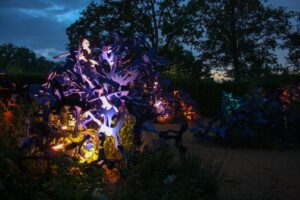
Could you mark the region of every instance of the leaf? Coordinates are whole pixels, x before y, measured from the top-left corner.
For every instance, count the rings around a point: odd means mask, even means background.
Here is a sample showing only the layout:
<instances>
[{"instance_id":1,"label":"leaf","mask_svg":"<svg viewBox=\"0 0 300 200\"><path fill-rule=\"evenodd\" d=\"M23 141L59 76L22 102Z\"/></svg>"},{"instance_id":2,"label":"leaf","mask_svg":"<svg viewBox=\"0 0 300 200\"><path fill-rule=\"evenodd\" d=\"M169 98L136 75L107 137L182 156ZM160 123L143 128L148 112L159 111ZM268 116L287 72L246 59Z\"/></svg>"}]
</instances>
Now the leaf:
<instances>
[{"instance_id":1,"label":"leaf","mask_svg":"<svg viewBox=\"0 0 300 200\"><path fill-rule=\"evenodd\" d=\"M149 59L147 55L145 53L143 56L143 59L145 63L149 63Z\"/></svg>"}]
</instances>

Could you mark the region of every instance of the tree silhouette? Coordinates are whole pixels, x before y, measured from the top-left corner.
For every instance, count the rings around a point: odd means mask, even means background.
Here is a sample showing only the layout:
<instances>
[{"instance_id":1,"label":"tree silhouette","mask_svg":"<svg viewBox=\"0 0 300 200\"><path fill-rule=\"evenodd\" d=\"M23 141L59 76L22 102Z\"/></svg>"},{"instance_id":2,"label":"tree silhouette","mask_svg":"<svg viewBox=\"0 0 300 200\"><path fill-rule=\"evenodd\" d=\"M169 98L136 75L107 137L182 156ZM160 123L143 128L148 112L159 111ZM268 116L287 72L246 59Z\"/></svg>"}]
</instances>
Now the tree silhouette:
<instances>
[{"instance_id":1,"label":"tree silhouette","mask_svg":"<svg viewBox=\"0 0 300 200\"><path fill-rule=\"evenodd\" d=\"M300 14L299 12L295 12L291 14L293 14L293 18L295 25L294 29L291 31L287 37L287 41L285 45L288 49L289 51L288 56L288 60L294 70L299 70L300 68Z\"/></svg>"},{"instance_id":2,"label":"tree silhouette","mask_svg":"<svg viewBox=\"0 0 300 200\"><path fill-rule=\"evenodd\" d=\"M2 67L15 72L33 72L44 73L46 74L49 70L50 68L54 67L55 63L46 59L45 57L37 57L35 53L29 49L24 47L18 47L12 44L2 44L4 45L0 45L0 67Z\"/></svg>"},{"instance_id":3,"label":"tree silhouette","mask_svg":"<svg viewBox=\"0 0 300 200\"><path fill-rule=\"evenodd\" d=\"M78 37L88 37L96 42L100 42L99 37L103 40L109 35L111 35L117 32L122 32L125 37L131 36L135 34L145 35L149 46L157 49L164 46L167 46L179 41L184 33L188 31L186 24L188 23L186 15L185 4L183 0L138 0L134 1L126 0L105 0L101 3L97 4L93 2L89 4L87 8L83 12L81 17L67 29L67 33L71 46L77 45L76 41Z\"/></svg>"},{"instance_id":4,"label":"tree silhouette","mask_svg":"<svg viewBox=\"0 0 300 200\"><path fill-rule=\"evenodd\" d=\"M141 0L134 1L123 0L105 0L101 3L97 4L93 2L84 10L81 17L66 30L69 38L69 47L77 46L76 42L78 37L86 37L95 43L105 42L109 41L108 35L120 32L126 37L137 34L144 35L148 46L157 49L159 53L169 59L175 72L198 77L209 77L211 69L220 69L228 73L227 75L237 80L259 77L266 75L279 66L275 51L279 48L284 48L283 43L289 36L291 45L289 58L295 65L297 60L297 33L288 35L291 28L290 14L282 8L276 8L266 5L263 0L250 0L246 1L238 0Z\"/></svg>"},{"instance_id":5,"label":"tree silhouette","mask_svg":"<svg viewBox=\"0 0 300 200\"><path fill-rule=\"evenodd\" d=\"M261 0L249 0L245 1L239 0L207 0L204 7L198 6L202 10L198 15L198 23L204 23L205 29L205 35L197 40L201 40L197 50L201 53L200 57L205 63L215 68L226 70L230 76L237 80L252 77L258 77L262 76L273 66L277 65L277 59L274 51L280 46L280 42L285 36L290 27L288 14L283 8L275 8L264 5ZM203 1L199 0L197 4L202 5Z\"/></svg>"},{"instance_id":6,"label":"tree silhouette","mask_svg":"<svg viewBox=\"0 0 300 200\"><path fill-rule=\"evenodd\" d=\"M208 69L203 67L199 61L195 59L193 52L188 48L193 41L192 39L194 34L201 35L203 29L195 28L194 12L198 11L184 0L139 0L135 1L123 0L105 0L101 3L97 4L93 2L83 11L80 19L67 28L67 34L69 38L69 47L73 47L77 46L77 41L79 37L83 37L88 38L96 44L103 42L110 42L108 36L118 32L125 37L130 37L137 34L145 37L148 47L156 49L159 53L170 61L170 66L181 72L188 74L193 74L194 76L207 77L211 76Z\"/></svg>"}]
</instances>

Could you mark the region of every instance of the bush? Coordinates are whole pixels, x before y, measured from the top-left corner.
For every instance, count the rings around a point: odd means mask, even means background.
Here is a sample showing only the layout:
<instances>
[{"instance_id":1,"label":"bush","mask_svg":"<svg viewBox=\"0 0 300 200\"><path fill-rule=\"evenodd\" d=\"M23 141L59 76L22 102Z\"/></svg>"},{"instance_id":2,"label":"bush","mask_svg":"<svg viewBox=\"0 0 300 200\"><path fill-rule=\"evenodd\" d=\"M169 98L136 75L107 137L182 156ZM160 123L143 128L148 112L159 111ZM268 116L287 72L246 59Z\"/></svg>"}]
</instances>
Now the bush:
<instances>
[{"instance_id":1,"label":"bush","mask_svg":"<svg viewBox=\"0 0 300 200\"><path fill-rule=\"evenodd\" d=\"M270 93L280 87L288 85L294 85L299 84L300 79L299 75L292 75L284 74L280 75L274 74L267 77L260 78L237 82L238 81L226 81L222 83L218 83L210 79L196 79L191 77L183 76L166 76L165 74L166 79L170 80L172 86L184 89L188 93L190 94L193 100L197 103L200 114L207 117L212 117L218 115L221 107L222 91L230 92L238 96L243 96L247 93L251 93L254 89L258 87L262 87L266 93Z\"/></svg>"},{"instance_id":2,"label":"bush","mask_svg":"<svg viewBox=\"0 0 300 200\"><path fill-rule=\"evenodd\" d=\"M132 167L130 175L122 181L120 185L114 194L113 199L120 200L124 200L128 199L132 200L136 199L140 200L168 199L178 200L185 199L214 199L219 183L219 168L216 166L204 166L204 163L196 157L189 155L185 161L180 161L176 154L170 152L165 149L154 152L147 152L142 155L137 164Z\"/></svg>"}]
</instances>

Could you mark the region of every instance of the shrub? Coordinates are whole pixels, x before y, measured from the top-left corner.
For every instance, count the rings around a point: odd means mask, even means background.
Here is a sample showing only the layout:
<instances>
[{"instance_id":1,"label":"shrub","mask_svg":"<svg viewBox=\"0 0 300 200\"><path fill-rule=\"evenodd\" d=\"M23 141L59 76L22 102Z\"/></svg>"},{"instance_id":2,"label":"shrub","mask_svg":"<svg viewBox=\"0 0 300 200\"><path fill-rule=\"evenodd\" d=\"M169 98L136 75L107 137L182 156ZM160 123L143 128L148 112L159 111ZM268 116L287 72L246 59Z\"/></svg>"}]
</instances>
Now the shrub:
<instances>
[{"instance_id":1,"label":"shrub","mask_svg":"<svg viewBox=\"0 0 300 200\"><path fill-rule=\"evenodd\" d=\"M191 155L187 156L186 161L180 161L177 156L177 155L165 149L157 151L143 153L136 164L131 168L131 173L127 178L123 180L119 187L114 194L113 199L119 200L128 199L132 200L137 199L143 199L147 200L158 199L172 199L176 200L185 199L214 199L219 183L219 168L216 166L205 166L203 162L196 157Z\"/></svg>"}]
</instances>

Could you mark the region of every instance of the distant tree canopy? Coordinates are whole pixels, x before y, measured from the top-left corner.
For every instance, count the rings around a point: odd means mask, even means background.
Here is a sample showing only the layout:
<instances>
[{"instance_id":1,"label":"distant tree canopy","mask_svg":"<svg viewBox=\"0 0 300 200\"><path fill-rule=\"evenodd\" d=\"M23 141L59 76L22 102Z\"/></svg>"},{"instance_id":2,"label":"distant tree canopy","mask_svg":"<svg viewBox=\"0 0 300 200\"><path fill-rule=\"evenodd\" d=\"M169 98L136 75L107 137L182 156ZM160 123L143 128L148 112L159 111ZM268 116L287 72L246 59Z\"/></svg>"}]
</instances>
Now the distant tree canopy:
<instances>
[{"instance_id":1,"label":"distant tree canopy","mask_svg":"<svg viewBox=\"0 0 300 200\"><path fill-rule=\"evenodd\" d=\"M124 37L136 34L144 35L149 47L155 48L170 60L172 68L178 72L199 77L208 77L211 68L225 70L229 76L237 79L245 79L253 77L262 77L278 66L275 50L282 47L284 41L290 41L289 56L291 63L299 68L297 58L299 49L297 45L298 37L297 32L291 33L291 15L283 9L268 6L261 0L142 0L133 1L127 0L104 0L97 4L93 2L83 11L80 18L67 29L67 34L69 38L69 47L77 46L78 37L87 37L93 42L98 43L107 41L110 35L121 32Z\"/></svg>"},{"instance_id":2,"label":"distant tree canopy","mask_svg":"<svg viewBox=\"0 0 300 200\"><path fill-rule=\"evenodd\" d=\"M292 30L287 36L286 44L285 45L288 50L289 48L288 60L294 70L299 70L300 68L300 13L293 12L293 23L295 23L294 29L292 29Z\"/></svg>"},{"instance_id":3,"label":"distant tree canopy","mask_svg":"<svg viewBox=\"0 0 300 200\"><path fill-rule=\"evenodd\" d=\"M69 47L77 46L78 38L83 37L87 37L95 44L109 40L109 36L119 32L125 37L129 37L137 34L145 37L148 47L157 49L161 55L166 57L171 63L171 67L175 68L190 74L197 72L198 76L210 77L209 70L207 70L197 63L192 53L185 48L188 46L191 35L191 31L199 33L201 29L193 27L196 24L190 24L193 20L193 13L189 11L189 7L184 0L138 0L134 1L128 0L105 0L98 4L92 2L82 13L81 18L67 28L67 34L69 38ZM192 71L186 69L193 69Z\"/></svg>"},{"instance_id":4,"label":"distant tree canopy","mask_svg":"<svg viewBox=\"0 0 300 200\"><path fill-rule=\"evenodd\" d=\"M37 57L35 53L29 49L27 48L14 46L13 44L2 44L4 45L0 45L0 66L1 68L5 68L9 71L17 73L23 73L27 72L36 73L44 73L48 72L50 68L54 67L55 63L51 61L49 61L44 57Z\"/></svg>"},{"instance_id":5,"label":"distant tree canopy","mask_svg":"<svg viewBox=\"0 0 300 200\"><path fill-rule=\"evenodd\" d=\"M186 9L185 2L184 0L138 0L134 1L128 0L104 0L99 4L92 2L82 13L81 18L74 23L66 30L69 37L70 46L76 45L80 36L89 37L94 42L102 42L99 40L107 39L107 36L115 33L120 32L125 36L131 36L135 34L145 35L147 39L149 47L159 48L162 47L180 43L182 42L182 36L190 31L188 26L189 14Z\"/></svg>"},{"instance_id":6,"label":"distant tree canopy","mask_svg":"<svg viewBox=\"0 0 300 200\"><path fill-rule=\"evenodd\" d=\"M205 5L200 13L205 26L206 33L203 38L199 38L200 44L197 48L201 53L200 58L211 67L224 69L228 72L230 76L236 79L241 79L249 77L257 77L262 76L266 73L273 67L277 66L277 58L274 52L281 44L290 29L289 18L289 14L280 8L274 8L266 6L259 0L207 0Z\"/></svg>"}]
</instances>

